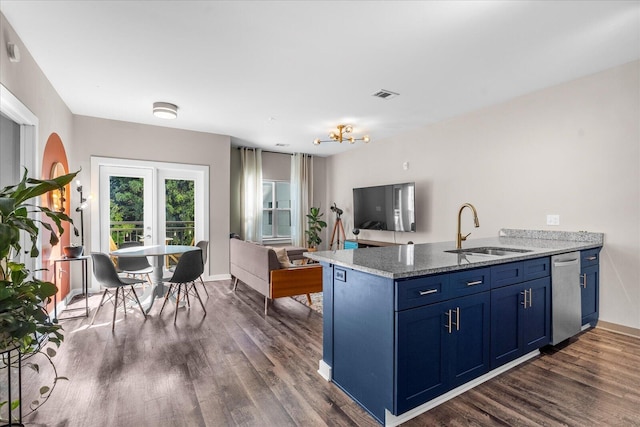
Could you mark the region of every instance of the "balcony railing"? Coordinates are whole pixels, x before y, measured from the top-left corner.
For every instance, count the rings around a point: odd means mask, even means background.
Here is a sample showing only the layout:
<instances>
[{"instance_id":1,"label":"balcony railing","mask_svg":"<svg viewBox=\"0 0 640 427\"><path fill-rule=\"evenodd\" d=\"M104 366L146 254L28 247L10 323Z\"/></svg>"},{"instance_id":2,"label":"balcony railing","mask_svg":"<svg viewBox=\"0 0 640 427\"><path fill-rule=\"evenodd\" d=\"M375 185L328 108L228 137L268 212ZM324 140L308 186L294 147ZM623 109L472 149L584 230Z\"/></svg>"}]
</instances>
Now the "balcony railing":
<instances>
[{"instance_id":1,"label":"balcony railing","mask_svg":"<svg viewBox=\"0 0 640 427\"><path fill-rule=\"evenodd\" d=\"M143 221L112 221L110 225L110 235L116 245L120 245L123 241L143 241L145 237ZM167 221L166 226L166 230L165 243L175 245L191 245L195 244L194 239L194 221Z\"/></svg>"}]
</instances>

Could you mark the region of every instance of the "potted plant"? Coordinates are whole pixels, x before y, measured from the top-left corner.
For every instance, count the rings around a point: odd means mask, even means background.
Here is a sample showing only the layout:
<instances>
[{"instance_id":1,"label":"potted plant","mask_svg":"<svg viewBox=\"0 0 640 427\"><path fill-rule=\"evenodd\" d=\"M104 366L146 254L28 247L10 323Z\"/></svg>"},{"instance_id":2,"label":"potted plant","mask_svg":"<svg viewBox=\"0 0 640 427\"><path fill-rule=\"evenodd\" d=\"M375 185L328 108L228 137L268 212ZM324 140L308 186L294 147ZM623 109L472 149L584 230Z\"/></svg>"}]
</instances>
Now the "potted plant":
<instances>
[{"instance_id":1,"label":"potted plant","mask_svg":"<svg viewBox=\"0 0 640 427\"><path fill-rule=\"evenodd\" d=\"M319 218L323 217L323 213L320 213L320 208L316 207L311 207L309 212L306 216L308 221L308 230L304 231L307 236L307 245L311 252L317 250L317 246L322 242L320 235L322 229L327 227L327 223Z\"/></svg>"},{"instance_id":2,"label":"potted plant","mask_svg":"<svg viewBox=\"0 0 640 427\"><path fill-rule=\"evenodd\" d=\"M49 180L28 179L26 168L22 178L18 184L0 189L0 352L11 355L11 351L19 350L19 356L23 360L37 353L43 354L53 368L55 377L53 387L40 387L40 397L43 401L33 400L30 406L33 411L47 400L57 380L63 377L58 377L51 359L56 354L52 346L43 351L45 344L51 341L57 348L63 340L60 326L52 322L48 314L46 305L58 290L53 283L36 278L26 265L17 258L17 253L28 253L21 246L21 238L25 233L31 242L28 256L35 258L39 256L38 239L41 231L48 232L49 241L52 246L59 242L59 237L64 231L62 222L73 222L66 214L36 205L31 200L53 191L59 190L73 180L77 173L68 174ZM22 404L18 401L0 402L0 408L9 404L9 419L13 410ZM5 357L0 364L0 368L10 369L15 360L11 357ZM39 213L43 214L52 221L53 225L33 215ZM32 361L25 365L39 372L39 366Z\"/></svg>"}]
</instances>

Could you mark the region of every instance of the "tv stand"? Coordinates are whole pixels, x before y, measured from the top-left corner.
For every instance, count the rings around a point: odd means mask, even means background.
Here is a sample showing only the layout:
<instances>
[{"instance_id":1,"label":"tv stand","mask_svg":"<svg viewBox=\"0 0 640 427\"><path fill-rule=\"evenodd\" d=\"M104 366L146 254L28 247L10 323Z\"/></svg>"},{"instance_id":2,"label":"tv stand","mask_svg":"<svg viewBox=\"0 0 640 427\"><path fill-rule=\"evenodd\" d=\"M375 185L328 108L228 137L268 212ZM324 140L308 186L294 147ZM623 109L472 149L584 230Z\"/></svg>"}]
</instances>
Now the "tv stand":
<instances>
[{"instance_id":1,"label":"tv stand","mask_svg":"<svg viewBox=\"0 0 640 427\"><path fill-rule=\"evenodd\" d=\"M376 247L394 246L398 245L398 243L379 241L360 239L356 240L350 239L352 240L346 240L344 244L344 249L352 249L361 248Z\"/></svg>"}]
</instances>

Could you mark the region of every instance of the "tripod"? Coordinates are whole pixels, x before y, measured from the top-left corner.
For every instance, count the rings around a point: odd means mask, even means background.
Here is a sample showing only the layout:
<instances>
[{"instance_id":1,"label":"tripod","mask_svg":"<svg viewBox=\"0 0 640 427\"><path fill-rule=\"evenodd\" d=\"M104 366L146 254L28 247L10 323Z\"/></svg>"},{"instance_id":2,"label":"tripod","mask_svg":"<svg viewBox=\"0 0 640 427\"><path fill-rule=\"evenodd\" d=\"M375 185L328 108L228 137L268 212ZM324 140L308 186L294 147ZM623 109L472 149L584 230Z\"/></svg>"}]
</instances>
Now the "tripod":
<instances>
[{"instance_id":1,"label":"tripod","mask_svg":"<svg viewBox=\"0 0 640 427\"><path fill-rule=\"evenodd\" d=\"M337 234L337 242L336 249L340 249L340 237L342 234L342 239L343 245L346 238L345 233L340 216L338 216L335 223L333 228L332 235L329 247L329 251L333 248L334 241Z\"/></svg>"}]
</instances>

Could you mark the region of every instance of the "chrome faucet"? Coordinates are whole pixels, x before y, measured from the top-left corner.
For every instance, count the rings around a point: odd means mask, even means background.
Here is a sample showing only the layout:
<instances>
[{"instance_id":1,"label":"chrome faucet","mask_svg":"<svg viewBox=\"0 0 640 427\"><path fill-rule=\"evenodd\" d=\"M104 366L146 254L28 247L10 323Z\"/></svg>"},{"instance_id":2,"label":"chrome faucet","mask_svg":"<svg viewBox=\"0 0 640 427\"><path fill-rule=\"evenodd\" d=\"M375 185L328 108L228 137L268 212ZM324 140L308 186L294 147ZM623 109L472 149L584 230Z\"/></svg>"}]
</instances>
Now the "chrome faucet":
<instances>
[{"instance_id":1,"label":"chrome faucet","mask_svg":"<svg viewBox=\"0 0 640 427\"><path fill-rule=\"evenodd\" d=\"M461 216L463 211L465 207L469 207L473 211L474 219L474 224L477 229L479 226L479 222L476 209L473 205L469 203L464 203L460 208L458 213L457 224L457 239L456 248L461 250L462 246L462 241L465 241L471 233L470 233L462 237L461 230Z\"/></svg>"}]
</instances>

